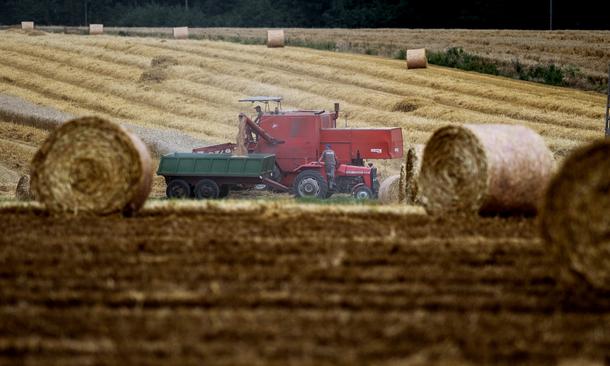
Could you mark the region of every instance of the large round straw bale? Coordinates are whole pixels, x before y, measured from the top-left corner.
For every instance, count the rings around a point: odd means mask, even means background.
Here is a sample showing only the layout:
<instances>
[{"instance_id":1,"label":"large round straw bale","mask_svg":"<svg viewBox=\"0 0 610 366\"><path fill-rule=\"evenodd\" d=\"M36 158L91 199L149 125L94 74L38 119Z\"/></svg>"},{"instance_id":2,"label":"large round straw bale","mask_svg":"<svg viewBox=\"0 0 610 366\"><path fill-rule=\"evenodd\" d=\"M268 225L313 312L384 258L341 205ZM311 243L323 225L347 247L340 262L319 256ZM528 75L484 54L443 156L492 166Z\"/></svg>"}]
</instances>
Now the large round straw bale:
<instances>
[{"instance_id":1,"label":"large round straw bale","mask_svg":"<svg viewBox=\"0 0 610 366\"><path fill-rule=\"evenodd\" d=\"M118 125L96 117L86 117L67 122L52 132L36 153L31 163L31 188L36 198L52 212L85 212L103 215L118 212L132 212L141 207L150 193L152 178L152 164L148 150L139 138Z\"/></svg>"},{"instance_id":2,"label":"large round straw bale","mask_svg":"<svg viewBox=\"0 0 610 366\"><path fill-rule=\"evenodd\" d=\"M540 199L552 173L554 162L553 156L541 136L527 127L508 125L465 125L443 127L435 132L426 144L418 184L422 197L422 202L429 213L436 214L451 212L478 212L482 214L535 214Z\"/></svg>"},{"instance_id":3,"label":"large round straw bale","mask_svg":"<svg viewBox=\"0 0 610 366\"><path fill-rule=\"evenodd\" d=\"M34 22L32 21L22 21L21 24L21 29L25 30L29 30L34 29Z\"/></svg>"},{"instance_id":4,"label":"large round straw bale","mask_svg":"<svg viewBox=\"0 0 610 366\"><path fill-rule=\"evenodd\" d=\"M396 204L400 203L400 175L392 175L382 181L380 185L378 194L378 198L381 203L388 204Z\"/></svg>"},{"instance_id":5,"label":"large round straw bale","mask_svg":"<svg viewBox=\"0 0 610 366\"><path fill-rule=\"evenodd\" d=\"M574 151L565 161L560 170L552 179L546 192L542 206L540 219L542 236L550 250L561 264L561 279L569 283L583 279L595 288L610 290L610 141L600 141Z\"/></svg>"},{"instance_id":6,"label":"large round straw bale","mask_svg":"<svg viewBox=\"0 0 610 366\"><path fill-rule=\"evenodd\" d=\"M103 24L90 24L89 27L89 34L92 35L98 35L103 34Z\"/></svg>"},{"instance_id":7,"label":"large round straw bale","mask_svg":"<svg viewBox=\"0 0 610 366\"><path fill-rule=\"evenodd\" d=\"M407 50L406 55L407 67L408 69L427 68L428 63L427 60L426 51L425 47L420 49L415 49Z\"/></svg>"},{"instance_id":8,"label":"large round straw bale","mask_svg":"<svg viewBox=\"0 0 610 366\"><path fill-rule=\"evenodd\" d=\"M271 48L280 47L284 47L285 43L285 37L284 30L268 30L267 33L267 47Z\"/></svg>"},{"instance_id":9,"label":"large round straw bale","mask_svg":"<svg viewBox=\"0 0 610 366\"><path fill-rule=\"evenodd\" d=\"M188 27L177 27L173 28L173 35L175 39L188 39L189 37L189 31Z\"/></svg>"},{"instance_id":10,"label":"large round straw bale","mask_svg":"<svg viewBox=\"0 0 610 366\"><path fill-rule=\"evenodd\" d=\"M30 187L30 175L22 175L19 179L16 187L15 196L17 200L24 201L29 201L34 199Z\"/></svg>"}]
</instances>

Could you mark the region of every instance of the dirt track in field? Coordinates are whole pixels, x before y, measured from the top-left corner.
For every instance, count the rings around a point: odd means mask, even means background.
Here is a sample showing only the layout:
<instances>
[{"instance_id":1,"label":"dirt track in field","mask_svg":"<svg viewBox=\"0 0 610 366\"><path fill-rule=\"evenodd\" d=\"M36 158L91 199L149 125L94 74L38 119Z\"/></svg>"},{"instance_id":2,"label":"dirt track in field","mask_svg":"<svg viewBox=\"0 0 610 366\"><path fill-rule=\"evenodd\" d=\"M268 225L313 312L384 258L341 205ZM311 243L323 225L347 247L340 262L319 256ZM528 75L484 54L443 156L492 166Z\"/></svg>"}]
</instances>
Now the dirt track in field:
<instances>
[{"instance_id":1,"label":"dirt track in field","mask_svg":"<svg viewBox=\"0 0 610 366\"><path fill-rule=\"evenodd\" d=\"M550 364L575 357L597 360L610 359L610 297L595 297L582 301L557 288L553 276L554 267L536 236L536 226L532 219L434 219L424 215L382 208L357 208L336 209L324 207L249 203L245 209L226 204L169 209L163 205L147 209L138 218L52 218L37 210L0 209L3 227L0 239L0 349L0 362L16 362L84 364L90 363L307 364L408 364L446 362Z\"/></svg>"}]
</instances>

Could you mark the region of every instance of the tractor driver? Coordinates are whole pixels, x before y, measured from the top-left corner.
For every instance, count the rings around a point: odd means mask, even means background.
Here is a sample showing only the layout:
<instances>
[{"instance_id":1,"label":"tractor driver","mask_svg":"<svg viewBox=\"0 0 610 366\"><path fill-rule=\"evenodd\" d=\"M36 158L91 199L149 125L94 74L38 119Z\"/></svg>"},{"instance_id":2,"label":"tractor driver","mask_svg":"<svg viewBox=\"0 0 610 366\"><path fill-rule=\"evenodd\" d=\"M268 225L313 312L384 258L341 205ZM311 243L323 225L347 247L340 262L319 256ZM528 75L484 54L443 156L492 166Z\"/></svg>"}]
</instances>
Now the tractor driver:
<instances>
[{"instance_id":1,"label":"tractor driver","mask_svg":"<svg viewBox=\"0 0 610 366\"><path fill-rule=\"evenodd\" d=\"M337 165L339 165L336 156L335 152L331 149L331 145L326 143L325 149L321 155L320 161L325 163L325 170L330 190L331 189L335 189L336 186L335 181L335 170Z\"/></svg>"},{"instance_id":2,"label":"tractor driver","mask_svg":"<svg viewBox=\"0 0 610 366\"><path fill-rule=\"evenodd\" d=\"M260 124L263 114L261 107L258 104L255 108L257 115L254 121L257 125L261 125Z\"/></svg>"}]
</instances>

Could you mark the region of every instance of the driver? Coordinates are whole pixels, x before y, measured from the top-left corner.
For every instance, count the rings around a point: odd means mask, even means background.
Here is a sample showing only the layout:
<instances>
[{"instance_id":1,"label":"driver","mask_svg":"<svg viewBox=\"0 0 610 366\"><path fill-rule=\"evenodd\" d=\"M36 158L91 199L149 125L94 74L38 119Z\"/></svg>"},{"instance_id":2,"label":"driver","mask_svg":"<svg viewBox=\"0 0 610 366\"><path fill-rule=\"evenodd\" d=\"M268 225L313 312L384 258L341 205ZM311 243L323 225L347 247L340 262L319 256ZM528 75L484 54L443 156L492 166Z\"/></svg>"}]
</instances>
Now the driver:
<instances>
[{"instance_id":1,"label":"driver","mask_svg":"<svg viewBox=\"0 0 610 366\"><path fill-rule=\"evenodd\" d=\"M263 112L260 106L258 104L255 108L255 110L257 113L257 115L254 121L257 125L261 125L260 124L263 114Z\"/></svg>"},{"instance_id":2,"label":"driver","mask_svg":"<svg viewBox=\"0 0 610 366\"><path fill-rule=\"evenodd\" d=\"M323 151L319 160L325 164L325 170L330 190L331 189L335 189L336 186L335 181L335 170L338 163L335 152L331 148L331 144L325 144L325 150Z\"/></svg>"}]
</instances>

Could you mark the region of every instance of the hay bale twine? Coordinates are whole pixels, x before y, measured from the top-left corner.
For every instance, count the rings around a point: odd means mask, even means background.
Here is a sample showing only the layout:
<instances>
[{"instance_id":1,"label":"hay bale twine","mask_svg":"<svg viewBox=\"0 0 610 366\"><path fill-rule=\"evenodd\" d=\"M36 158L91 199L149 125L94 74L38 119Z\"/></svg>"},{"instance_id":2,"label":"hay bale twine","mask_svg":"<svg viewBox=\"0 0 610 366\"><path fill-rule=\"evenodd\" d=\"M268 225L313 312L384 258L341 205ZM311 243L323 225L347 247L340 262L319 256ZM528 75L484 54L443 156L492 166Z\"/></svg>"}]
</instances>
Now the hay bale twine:
<instances>
[{"instance_id":1,"label":"hay bale twine","mask_svg":"<svg viewBox=\"0 0 610 366\"><path fill-rule=\"evenodd\" d=\"M400 203L400 187L401 179L400 175L392 175L382 181L379 188L378 197L379 201L384 204L396 204Z\"/></svg>"},{"instance_id":2,"label":"hay bale twine","mask_svg":"<svg viewBox=\"0 0 610 366\"><path fill-rule=\"evenodd\" d=\"M89 27L89 34L92 35L98 35L103 34L103 28L104 28L103 24L90 24Z\"/></svg>"},{"instance_id":3,"label":"hay bale twine","mask_svg":"<svg viewBox=\"0 0 610 366\"><path fill-rule=\"evenodd\" d=\"M21 24L21 29L26 30L33 30L34 28L34 22L32 21L22 21Z\"/></svg>"},{"instance_id":4,"label":"hay bale twine","mask_svg":"<svg viewBox=\"0 0 610 366\"><path fill-rule=\"evenodd\" d=\"M87 117L69 121L53 131L35 154L31 166L31 189L37 199L46 206L50 212L84 212L103 215L119 212L133 212L140 208L150 193L152 178L152 164L148 150L140 139L117 124L95 117Z\"/></svg>"},{"instance_id":5,"label":"hay bale twine","mask_svg":"<svg viewBox=\"0 0 610 366\"><path fill-rule=\"evenodd\" d=\"M188 27L177 27L173 28L173 37L176 39L188 39L189 37L189 31Z\"/></svg>"},{"instance_id":6,"label":"hay bale twine","mask_svg":"<svg viewBox=\"0 0 610 366\"><path fill-rule=\"evenodd\" d=\"M567 284L587 283L598 289L610 291L610 159L610 140L597 142L574 151L563 163L561 168L551 181L546 191L541 210L540 224L542 236L549 250L560 263L560 280Z\"/></svg>"},{"instance_id":7,"label":"hay bale twine","mask_svg":"<svg viewBox=\"0 0 610 366\"><path fill-rule=\"evenodd\" d=\"M22 201L29 201L34 199L33 195L30 188L30 175L22 175L19 179L16 187L15 196L17 200Z\"/></svg>"},{"instance_id":8,"label":"hay bale twine","mask_svg":"<svg viewBox=\"0 0 610 366\"><path fill-rule=\"evenodd\" d=\"M553 155L540 135L526 127L514 125L466 125L443 127L435 132L425 146L421 169L417 183L422 196L422 203L430 214L440 214L454 212L465 212L487 214L534 214L553 170L554 164Z\"/></svg>"},{"instance_id":9,"label":"hay bale twine","mask_svg":"<svg viewBox=\"0 0 610 366\"><path fill-rule=\"evenodd\" d=\"M285 43L285 37L284 30L268 30L267 33L267 47L271 48L284 47Z\"/></svg>"},{"instance_id":10,"label":"hay bale twine","mask_svg":"<svg viewBox=\"0 0 610 366\"><path fill-rule=\"evenodd\" d=\"M407 50L406 53L407 69L427 68L428 63L427 60L426 51L425 47L420 49L415 49Z\"/></svg>"}]
</instances>

